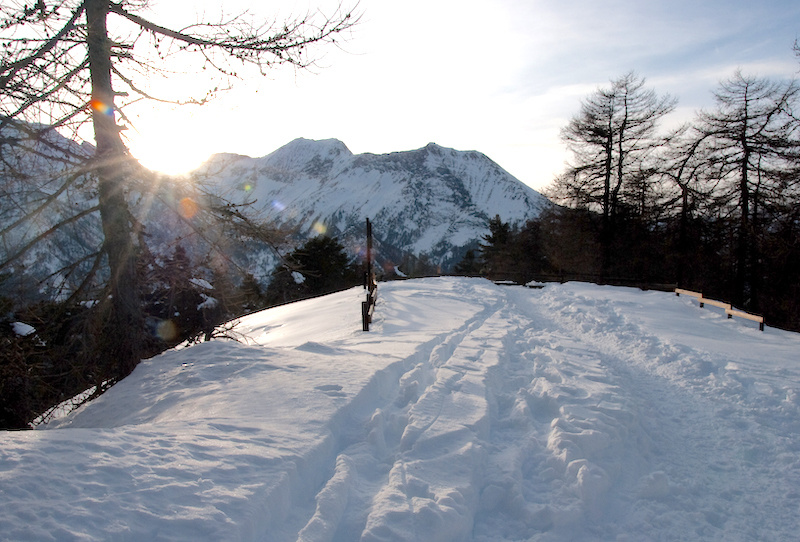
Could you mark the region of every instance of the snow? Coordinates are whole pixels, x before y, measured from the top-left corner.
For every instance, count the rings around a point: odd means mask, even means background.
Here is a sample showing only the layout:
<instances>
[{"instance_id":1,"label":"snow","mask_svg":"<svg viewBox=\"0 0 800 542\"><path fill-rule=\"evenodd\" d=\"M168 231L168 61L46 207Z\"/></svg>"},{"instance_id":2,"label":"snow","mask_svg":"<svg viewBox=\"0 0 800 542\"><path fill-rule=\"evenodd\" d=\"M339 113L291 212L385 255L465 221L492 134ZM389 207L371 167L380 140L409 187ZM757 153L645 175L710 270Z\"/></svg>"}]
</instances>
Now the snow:
<instances>
[{"instance_id":1,"label":"snow","mask_svg":"<svg viewBox=\"0 0 800 542\"><path fill-rule=\"evenodd\" d=\"M203 300L200 304L197 305L197 310L212 309L218 306L219 302L216 298L209 296L205 294L201 293L201 296Z\"/></svg>"},{"instance_id":2,"label":"snow","mask_svg":"<svg viewBox=\"0 0 800 542\"><path fill-rule=\"evenodd\" d=\"M495 285L482 279L442 278L381 283L371 332L360 332L361 288L274 308L242 318L235 330L241 342L219 340L171 351L146 361L103 396L39 431L0 433L0 540L99 540L374 541L476 541L793 540L800 526L800 336L740 319L727 319L723 311L674 294L576 283L548 284L539 289Z\"/></svg>"},{"instance_id":3,"label":"snow","mask_svg":"<svg viewBox=\"0 0 800 542\"><path fill-rule=\"evenodd\" d=\"M192 278L189 282L194 285L207 290L214 290L213 286L209 282L204 279L200 278Z\"/></svg>"},{"instance_id":4,"label":"snow","mask_svg":"<svg viewBox=\"0 0 800 542\"><path fill-rule=\"evenodd\" d=\"M353 155L342 142L335 140L315 141L298 138L265 157L253 158L236 155L216 155L195 172L198 181L214 193L233 202L252 205L252 211L263 211L264 218L294 229L302 236L316 236L323 227L328 235L337 237L347 246L362 243L364 219L372 219L379 245L400 253L427 254L432 262L447 267L458 263L442 257L449 249L475 244L485 232L488 219L499 213L503 220L519 224L538 215L551 204L540 194L523 184L484 155L472 151L466 152L429 145L423 149L379 155L367 154ZM395 254L391 256L378 254L379 259L401 259Z\"/></svg>"},{"instance_id":5,"label":"snow","mask_svg":"<svg viewBox=\"0 0 800 542\"><path fill-rule=\"evenodd\" d=\"M14 333L19 336L27 336L32 334L36 332L35 328L32 326L23 322L12 322L11 326Z\"/></svg>"}]
</instances>

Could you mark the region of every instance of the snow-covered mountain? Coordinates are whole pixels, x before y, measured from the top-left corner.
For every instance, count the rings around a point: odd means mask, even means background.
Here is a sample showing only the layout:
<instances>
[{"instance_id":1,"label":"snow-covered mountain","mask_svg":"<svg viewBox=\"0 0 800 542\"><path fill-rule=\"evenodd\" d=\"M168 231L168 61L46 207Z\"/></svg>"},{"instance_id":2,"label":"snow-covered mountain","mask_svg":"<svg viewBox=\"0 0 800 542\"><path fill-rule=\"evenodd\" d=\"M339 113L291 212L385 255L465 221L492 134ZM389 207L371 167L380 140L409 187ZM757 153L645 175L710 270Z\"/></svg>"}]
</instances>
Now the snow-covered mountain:
<instances>
[{"instance_id":1,"label":"snow-covered mountain","mask_svg":"<svg viewBox=\"0 0 800 542\"><path fill-rule=\"evenodd\" d=\"M428 265L447 271L488 232L487 221L496 215L516 224L537 216L550 202L509 174L483 154L443 148L432 143L419 150L378 155L370 154L353 155L341 141L297 139L264 157L254 158L231 154L216 154L191 176L211 192L235 203L249 203L269 220L296 232L292 244L321 233L337 238L356 255L364 245L366 218L372 219L377 260L389 269L410 257L427 256ZM97 204L95 186L90 175L79 174L82 161L91 154L91 146L77 144L52 131L49 140L27 146L5 146L0 174L0 242L0 262L59 223L67 223L14 263L14 280L5 282L4 287L36 296L82 280L83 274L72 267L77 260L85 273L103 240L98 214L90 212ZM146 181L131 199L131 208L144 225L154 254L170 253L177 238L192 238L192 232L164 202L182 199L177 194L182 181L165 177L156 182L158 194L148 192ZM277 261L271 249L258 245L251 246L230 255L264 282ZM20 139L11 127L4 127L4 142ZM33 218L24 222L19 220L26 214ZM194 247L188 242L187 251L192 255ZM77 222L71 217L84 214Z\"/></svg>"},{"instance_id":2,"label":"snow-covered mountain","mask_svg":"<svg viewBox=\"0 0 800 542\"><path fill-rule=\"evenodd\" d=\"M9 265L0 270L0 291L11 291L31 297L44 292L53 297L63 283L68 283L92 265L91 258L102 243L102 232L98 214L91 211L97 206L96 192L86 173L86 162L93 154L94 148L87 143L79 144L40 124L30 124L3 119L0 123L0 235L0 262L10 261ZM21 250L40 236L45 237L26 252Z\"/></svg>"},{"instance_id":3,"label":"snow-covered mountain","mask_svg":"<svg viewBox=\"0 0 800 542\"><path fill-rule=\"evenodd\" d=\"M0 432L0 540L324 542L705 541L795 541L800 527L800 367L800 335L727 317L720 309L668 293L574 283L546 285L543 289L499 286L482 279L438 278L382 283L371 332L361 332L361 288L278 307L242 318L236 329L242 342L217 340L169 352L145 361L104 395L41 431Z\"/></svg>"},{"instance_id":4,"label":"snow-covered mountain","mask_svg":"<svg viewBox=\"0 0 800 542\"><path fill-rule=\"evenodd\" d=\"M321 232L337 237L347 245L363 243L365 219L370 218L380 250L378 258L398 263L406 255L427 255L432 263L446 269L458 262L469 247L474 247L482 235L488 232L487 221L496 215L507 221L518 223L537 216L548 203L544 197L515 178L483 154L444 148L432 143L418 150L379 155L371 154L353 155L343 142L334 139L321 141L297 139L265 157L255 158L231 154L216 154L195 173L195 177L211 187L212 191L235 202L251 202L277 223L295 226L301 236L312 236Z\"/></svg>"}]
</instances>

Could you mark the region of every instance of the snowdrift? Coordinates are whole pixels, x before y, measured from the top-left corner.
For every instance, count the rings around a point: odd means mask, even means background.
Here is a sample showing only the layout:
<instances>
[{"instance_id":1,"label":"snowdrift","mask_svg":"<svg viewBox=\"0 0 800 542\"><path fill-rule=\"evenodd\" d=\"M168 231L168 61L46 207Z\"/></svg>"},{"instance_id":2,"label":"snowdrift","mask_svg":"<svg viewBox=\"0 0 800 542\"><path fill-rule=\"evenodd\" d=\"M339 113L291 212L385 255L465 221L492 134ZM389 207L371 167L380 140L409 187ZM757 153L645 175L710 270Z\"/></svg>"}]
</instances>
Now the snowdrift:
<instances>
[{"instance_id":1,"label":"snowdrift","mask_svg":"<svg viewBox=\"0 0 800 542\"><path fill-rule=\"evenodd\" d=\"M666 293L572 283L536 289L500 286L478 279L445 278L382 283L372 332L360 332L360 288L255 313L237 324L243 342L216 341L169 352L142 363L133 374L93 403L39 431L0 433L0 540L169 541L346 541L791 540L800 529L800 336L745 321L727 319L723 311Z\"/></svg>"}]
</instances>

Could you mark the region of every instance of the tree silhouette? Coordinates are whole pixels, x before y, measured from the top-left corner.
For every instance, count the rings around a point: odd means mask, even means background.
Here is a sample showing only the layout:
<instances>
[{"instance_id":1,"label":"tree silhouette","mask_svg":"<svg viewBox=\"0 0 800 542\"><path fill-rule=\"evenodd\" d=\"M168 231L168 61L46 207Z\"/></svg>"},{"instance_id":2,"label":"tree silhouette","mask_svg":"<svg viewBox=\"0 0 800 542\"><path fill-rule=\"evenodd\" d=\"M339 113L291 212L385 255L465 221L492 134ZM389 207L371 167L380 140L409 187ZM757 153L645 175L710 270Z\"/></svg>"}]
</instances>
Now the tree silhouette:
<instances>
[{"instance_id":1,"label":"tree silhouette","mask_svg":"<svg viewBox=\"0 0 800 542\"><path fill-rule=\"evenodd\" d=\"M91 184L97 203L67 217L10 253L4 264L19 259L41 239L93 213L98 213L103 235L101 250L93 254L92 276L103 261L109 273L100 308L99 348L107 366L97 380L112 382L129 374L141 358L144 328L136 261L144 239L127 200L137 182L148 176L127 149L121 136L126 106L142 99L161 99L148 91L146 81L174 56L187 55L200 61L202 69L229 82L237 77L234 65L252 66L264 75L273 65L286 64L305 69L315 63L309 47L333 42L356 23L357 17L340 9L331 17L304 16L278 24L259 23L244 14L214 22L201 20L178 31L138 15L148 6L147 0L77 0L62 2L37 1L32 7L20 2L5 2L0 9L0 160L7 174L27 181L25 162L41 156L60 163L47 179L37 179L45 197L37 199L12 225L30 227L30 223L77 183ZM95 149L59 144L52 131L59 130L75 136L89 123L93 128ZM219 90L218 81L200 96L188 96L182 103L203 103ZM222 204L217 210L235 222L242 218L241 211Z\"/></svg>"},{"instance_id":2,"label":"tree silhouette","mask_svg":"<svg viewBox=\"0 0 800 542\"><path fill-rule=\"evenodd\" d=\"M498 215L488 221L489 234L482 236L483 243L480 244L481 258L484 264L484 272L490 279L510 278L506 275L514 265L512 258L512 242L513 232L510 224L503 222L500 216Z\"/></svg>"},{"instance_id":3,"label":"tree silhouette","mask_svg":"<svg viewBox=\"0 0 800 542\"><path fill-rule=\"evenodd\" d=\"M633 213L644 214L651 198L650 192L655 172L651 163L654 153L664 142L656 133L659 120L674 109L676 101L668 95L659 96L652 90L644 89L645 80L631 72L611 82L610 87L599 89L582 103L581 110L562 130L561 136L574 156L566 171L558 177L550 190L550 195L556 200L599 212L602 216L601 243L601 272L607 274L612 261L616 256L612 250L616 240L618 218Z\"/></svg>"},{"instance_id":4,"label":"tree silhouette","mask_svg":"<svg viewBox=\"0 0 800 542\"><path fill-rule=\"evenodd\" d=\"M287 256L285 264L276 268L266 292L267 299L272 304L285 302L333 292L357 285L361 282L358 266L352 262L345 249L336 239L325 236L318 236L307 241Z\"/></svg>"},{"instance_id":5,"label":"tree silhouette","mask_svg":"<svg viewBox=\"0 0 800 542\"><path fill-rule=\"evenodd\" d=\"M794 81L780 82L747 76L738 71L729 79L722 82L715 94L716 107L712 110L700 112L696 130L710 142L704 149L704 158L717 181L714 196L724 214L730 213L737 218L735 256L735 275L732 294L732 303L754 310L759 310L759 294L761 290L759 240L768 222L798 204L797 190L800 171L800 124L797 119L796 110L800 87Z\"/></svg>"}]
</instances>

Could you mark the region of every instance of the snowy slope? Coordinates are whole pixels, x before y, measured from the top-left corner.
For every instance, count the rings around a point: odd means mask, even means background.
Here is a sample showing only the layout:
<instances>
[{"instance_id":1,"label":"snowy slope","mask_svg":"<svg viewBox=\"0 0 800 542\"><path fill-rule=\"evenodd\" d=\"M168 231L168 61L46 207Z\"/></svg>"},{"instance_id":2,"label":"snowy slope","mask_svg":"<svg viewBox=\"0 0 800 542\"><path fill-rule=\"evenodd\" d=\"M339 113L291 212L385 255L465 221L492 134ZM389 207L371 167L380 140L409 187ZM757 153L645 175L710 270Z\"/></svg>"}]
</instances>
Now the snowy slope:
<instances>
[{"instance_id":1,"label":"snowy slope","mask_svg":"<svg viewBox=\"0 0 800 542\"><path fill-rule=\"evenodd\" d=\"M419 150L378 155L370 154L353 155L342 142L335 140L317 141L298 139L262 158L225 154L215 155L194 175L211 186L212 191L236 202L250 202L276 222L296 226L302 235L317 235L320 231L347 241L363 242L365 218L370 218L384 258L398 260L405 254L428 254L434 263L446 269L460 260L467 246L473 246L488 230L487 221L498 214L506 221L517 223L537 216L548 203L545 198L513 177L484 155L444 148L432 143Z\"/></svg>"},{"instance_id":2,"label":"snowy slope","mask_svg":"<svg viewBox=\"0 0 800 542\"><path fill-rule=\"evenodd\" d=\"M133 374L92 404L41 431L0 433L0 540L80 540L395 541L794 540L800 526L800 336L738 320L667 293L573 283L548 285L540 290L495 285L481 279L441 278L380 284L376 319L370 333L360 332L360 290L356 289L263 311L243 319L237 328L245 343L217 341L167 353L142 363Z\"/></svg>"}]
</instances>

